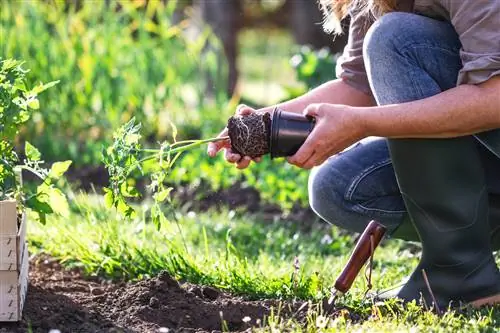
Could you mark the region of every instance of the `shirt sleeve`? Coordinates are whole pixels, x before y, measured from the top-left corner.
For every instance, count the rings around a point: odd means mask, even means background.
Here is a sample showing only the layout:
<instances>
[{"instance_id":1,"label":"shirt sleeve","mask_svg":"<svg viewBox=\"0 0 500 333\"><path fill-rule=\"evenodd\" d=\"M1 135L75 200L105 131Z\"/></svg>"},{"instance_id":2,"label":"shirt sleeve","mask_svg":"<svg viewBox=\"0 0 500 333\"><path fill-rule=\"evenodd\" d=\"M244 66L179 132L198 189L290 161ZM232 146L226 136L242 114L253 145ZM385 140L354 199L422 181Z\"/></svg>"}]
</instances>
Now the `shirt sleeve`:
<instances>
[{"instance_id":1,"label":"shirt sleeve","mask_svg":"<svg viewBox=\"0 0 500 333\"><path fill-rule=\"evenodd\" d=\"M368 94L371 94L369 83L365 68L363 57L363 43L365 35L371 23L363 16L350 12L350 23L348 35L348 41L346 46L343 51L342 55L337 59L336 72L337 77L341 79L348 84L353 87Z\"/></svg>"},{"instance_id":2,"label":"shirt sleeve","mask_svg":"<svg viewBox=\"0 0 500 333\"><path fill-rule=\"evenodd\" d=\"M460 55L463 66L459 73L457 81L457 85L466 84L478 84L488 80L492 77L500 74L500 1L496 0L481 1L473 0L447 0L451 22L458 34L462 45Z\"/></svg>"}]
</instances>

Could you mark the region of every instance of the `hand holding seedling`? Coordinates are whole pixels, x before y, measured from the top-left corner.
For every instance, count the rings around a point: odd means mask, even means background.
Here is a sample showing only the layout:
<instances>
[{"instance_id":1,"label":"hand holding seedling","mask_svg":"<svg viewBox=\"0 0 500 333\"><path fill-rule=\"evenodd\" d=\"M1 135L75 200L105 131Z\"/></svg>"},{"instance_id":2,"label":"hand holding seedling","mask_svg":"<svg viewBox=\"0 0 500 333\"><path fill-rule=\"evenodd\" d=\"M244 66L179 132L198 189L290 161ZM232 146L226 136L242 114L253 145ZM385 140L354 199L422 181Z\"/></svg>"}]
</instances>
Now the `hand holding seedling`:
<instances>
[{"instance_id":1,"label":"hand holding seedling","mask_svg":"<svg viewBox=\"0 0 500 333\"><path fill-rule=\"evenodd\" d=\"M215 157L220 150L224 150L224 158L230 163L235 163L237 168L242 169L246 168L250 165L251 161L257 162L261 162L261 157L255 157L243 156L233 150L231 146L231 143L228 139L223 141L213 142L208 144L207 152L210 157ZM256 112L256 110L252 108L245 105L239 105L236 111L236 116L247 116L252 114ZM226 127L219 135L218 137L228 137L228 128Z\"/></svg>"},{"instance_id":2,"label":"hand holding seedling","mask_svg":"<svg viewBox=\"0 0 500 333\"><path fill-rule=\"evenodd\" d=\"M304 111L303 115L315 118L316 124L313 130L299 150L292 156L287 158L288 162L301 168L310 169L315 166L321 165L326 159L353 144L366 136L362 124L360 115L355 108L343 105L331 104L310 104Z\"/></svg>"}]
</instances>

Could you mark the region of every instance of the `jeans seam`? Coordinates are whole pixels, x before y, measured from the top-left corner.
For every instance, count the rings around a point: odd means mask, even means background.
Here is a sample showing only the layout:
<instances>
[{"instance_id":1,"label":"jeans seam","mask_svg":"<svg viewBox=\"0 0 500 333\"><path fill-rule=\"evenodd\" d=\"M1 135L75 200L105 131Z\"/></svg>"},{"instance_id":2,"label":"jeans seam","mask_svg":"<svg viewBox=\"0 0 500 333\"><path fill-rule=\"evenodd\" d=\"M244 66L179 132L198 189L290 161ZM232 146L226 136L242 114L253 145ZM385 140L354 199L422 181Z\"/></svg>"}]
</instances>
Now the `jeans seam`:
<instances>
[{"instance_id":1,"label":"jeans seam","mask_svg":"<svg viewBox=\"0 0 500 333\"><path fill-rule=\"evenodd\" d=\"M364 210L364 212L369 211L374 212L378 212L386 214L399 214L408 212L405 210L387 210L374 208L370 208L365 206L361 204L356 204L352 207L355 208L360 208Z\"/></svg>"},{"instance_id":2,"label":"jeans seam","mask_svg":"<svg viewBox=\"0 0 500 333\"><path fill-rule=\"evenodd\" d=\"M431 44L419 43L418 45L412 44L406 44L400 48L400 54L405 60L410 69L413 65L410 61L410 56L405 55L409 49L415 49L413 50L424 48L431 48L435 50L440 51L452 56L458 56L459 48L455 51ZM414 89L420 97L419 99L429 97L428 95L424 93L421 86L418 81L414 79L412 74L410 78ZM416 71L411 71L413 75ZM419 67L421 70L425 71L424 69Z\"/></svg>"},{"instance_id":3,"label":"jeans seam","mask_svg":"<svg viewBox=\"0 0 500 333\"><path fill-rule=\"evenodd\" d=\"M347 190L344 196L344 199L351 202L353 201L352 197L357 188L361 181L374 172L386 166L391 164L391 159L387 158L376 164L372 165L364 170L357 176L353 180ZM396 214L405 213L407 210L400 211L402 210L387 210L375 208L371 208L364 206L361 204L355 204L352 208L360 208L366 211L374 211L384 213L392 214Z\"/></svg>"},{"instance_id":4,"label":"jeans seam","mask_svg":"<svg viewBox=\"0 0 500 333\"><path fill-rule=\"evenodd\" d=\"M401 47L401 49L400 53L403 55L409 49L414 48L412 49L430 48L447 53L450 55L455 56L459 56L459 48L455 51L431 44L419 43L418 45L412 44L407 44Z\"/></svg>"}]
</instances>

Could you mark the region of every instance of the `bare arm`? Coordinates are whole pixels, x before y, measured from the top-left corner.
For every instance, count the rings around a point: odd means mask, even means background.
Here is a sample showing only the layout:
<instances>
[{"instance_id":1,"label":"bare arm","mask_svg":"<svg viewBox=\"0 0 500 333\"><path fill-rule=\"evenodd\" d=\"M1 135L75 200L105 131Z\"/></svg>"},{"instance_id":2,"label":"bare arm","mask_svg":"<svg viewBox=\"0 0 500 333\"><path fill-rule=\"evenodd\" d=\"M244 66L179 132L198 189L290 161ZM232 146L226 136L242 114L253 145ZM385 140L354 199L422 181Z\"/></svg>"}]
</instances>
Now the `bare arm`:
<instances>
[{"instance_id":1,"label":"bare arm","mask_svg":"<svg viewBox=\"0 0 500 333\"><path fill-rule=\"evenodd\" d=\"M440 138L453 137L472 134L500 127L500 76L496 76L479 85L462 85L426 99L400 104L389 105L371 108L359 108L361 121L366 131L367 136L379 136L391 138Z\"/></svg>"},{"instance_id":2,"label":"bare arm","mask_svg":"<svg viewBox=\"0 0 500 333\"><path fill-rule=\"evenodd\" d=\"M303 113L306 108L311 104L318 103L342 104L357 107L366 107L376 105L372 96L354 88L338 78L337 80L329 81L301 96L286 102L260 109L256 112L271 112L277 106L286 111L298 113ZM231 163L236 163L238 168L246 168L252 160L248 157L243 157L232 152L229 141L220 141L208 144L207 152L209 156L214 157L220 150L225 149L225 159ZM252 112L250 108L240 106L237 113L243 114ZM227 136L227 129L224 129L218 136Z\"/></svg>"},{"instance_id":3,"label":"bare arm","mask_svg":"<svg viewBox=\"0 0 500 333\"><path fill-rule=\"evenodd\" d=\"M304 144L294 156L287 158L289 162L300 167L308 169L324 162L326 159L365 137L374 136L393 138L447 138L468 135L492 129L500 128L500 76L496 76L483 83L476 85L461 85L431 97L416 101L398 104L372 107L353 107L335 104L312 104L306 110L306 114L316 118L316 124L315 128Z\"/></svg>"},{"instance_id":4,"label":"bare arm","mask_svg":"<svg viewBox=\"0 0 500 333\"><path fill-rule=\"evenodd\" d=\"M344 82L340 79L336 79L325 83L321 85L301 96L277 105L264 108L258 111L271 111L276 106L286 111L298 113L302 113L311 104L317 103L340 104L359 107L375 106L375 102L372 96L354 88Z\"/></svg>"}]
</instances>

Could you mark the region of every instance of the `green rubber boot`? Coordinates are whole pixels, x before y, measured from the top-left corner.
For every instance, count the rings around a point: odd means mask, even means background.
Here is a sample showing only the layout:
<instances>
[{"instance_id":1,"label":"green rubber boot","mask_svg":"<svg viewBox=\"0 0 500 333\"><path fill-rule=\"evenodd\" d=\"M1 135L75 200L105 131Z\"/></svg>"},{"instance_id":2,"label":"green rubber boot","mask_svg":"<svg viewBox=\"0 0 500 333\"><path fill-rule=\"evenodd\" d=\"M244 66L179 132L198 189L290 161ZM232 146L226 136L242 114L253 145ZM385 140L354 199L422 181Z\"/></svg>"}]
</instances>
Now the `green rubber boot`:
<instances>
[{"instance_id":1,"label":"green rubber boot","mask_svg":"<svg viewBox=\"0 0 500 333\"><path fill-rule=\"evenodd\" d=\"M389 146L399 186L405 202L410 218L422 244L422 256L419 264L407 281L399 290L379 294L380 299L395 296L406 301L423 301L429 307L434 306L441 309L465 303L472 303L485 299L497 301L496 297L500 297L500 272L493 258L491 245L492 231L489 221L489 200L484 178L484 173L473 137L462 137L451 139L405 139L389 140Z\"/></svg>"},{"instance_id":2,"label":"green rubber boot","mask_svg":"<svg viewBox=\"0 0 500 333\"><path fill-rule=\"evenodd\" d=\"M491 243L493 251L500 251L500 195L489 195L489 212L490 234ZM408 215L404 219L400 226L390 235L390 238L395 239L401 239L407 241L416 242L420 242L420 239L416 230Z\"/></svg>"}]
</instances>

